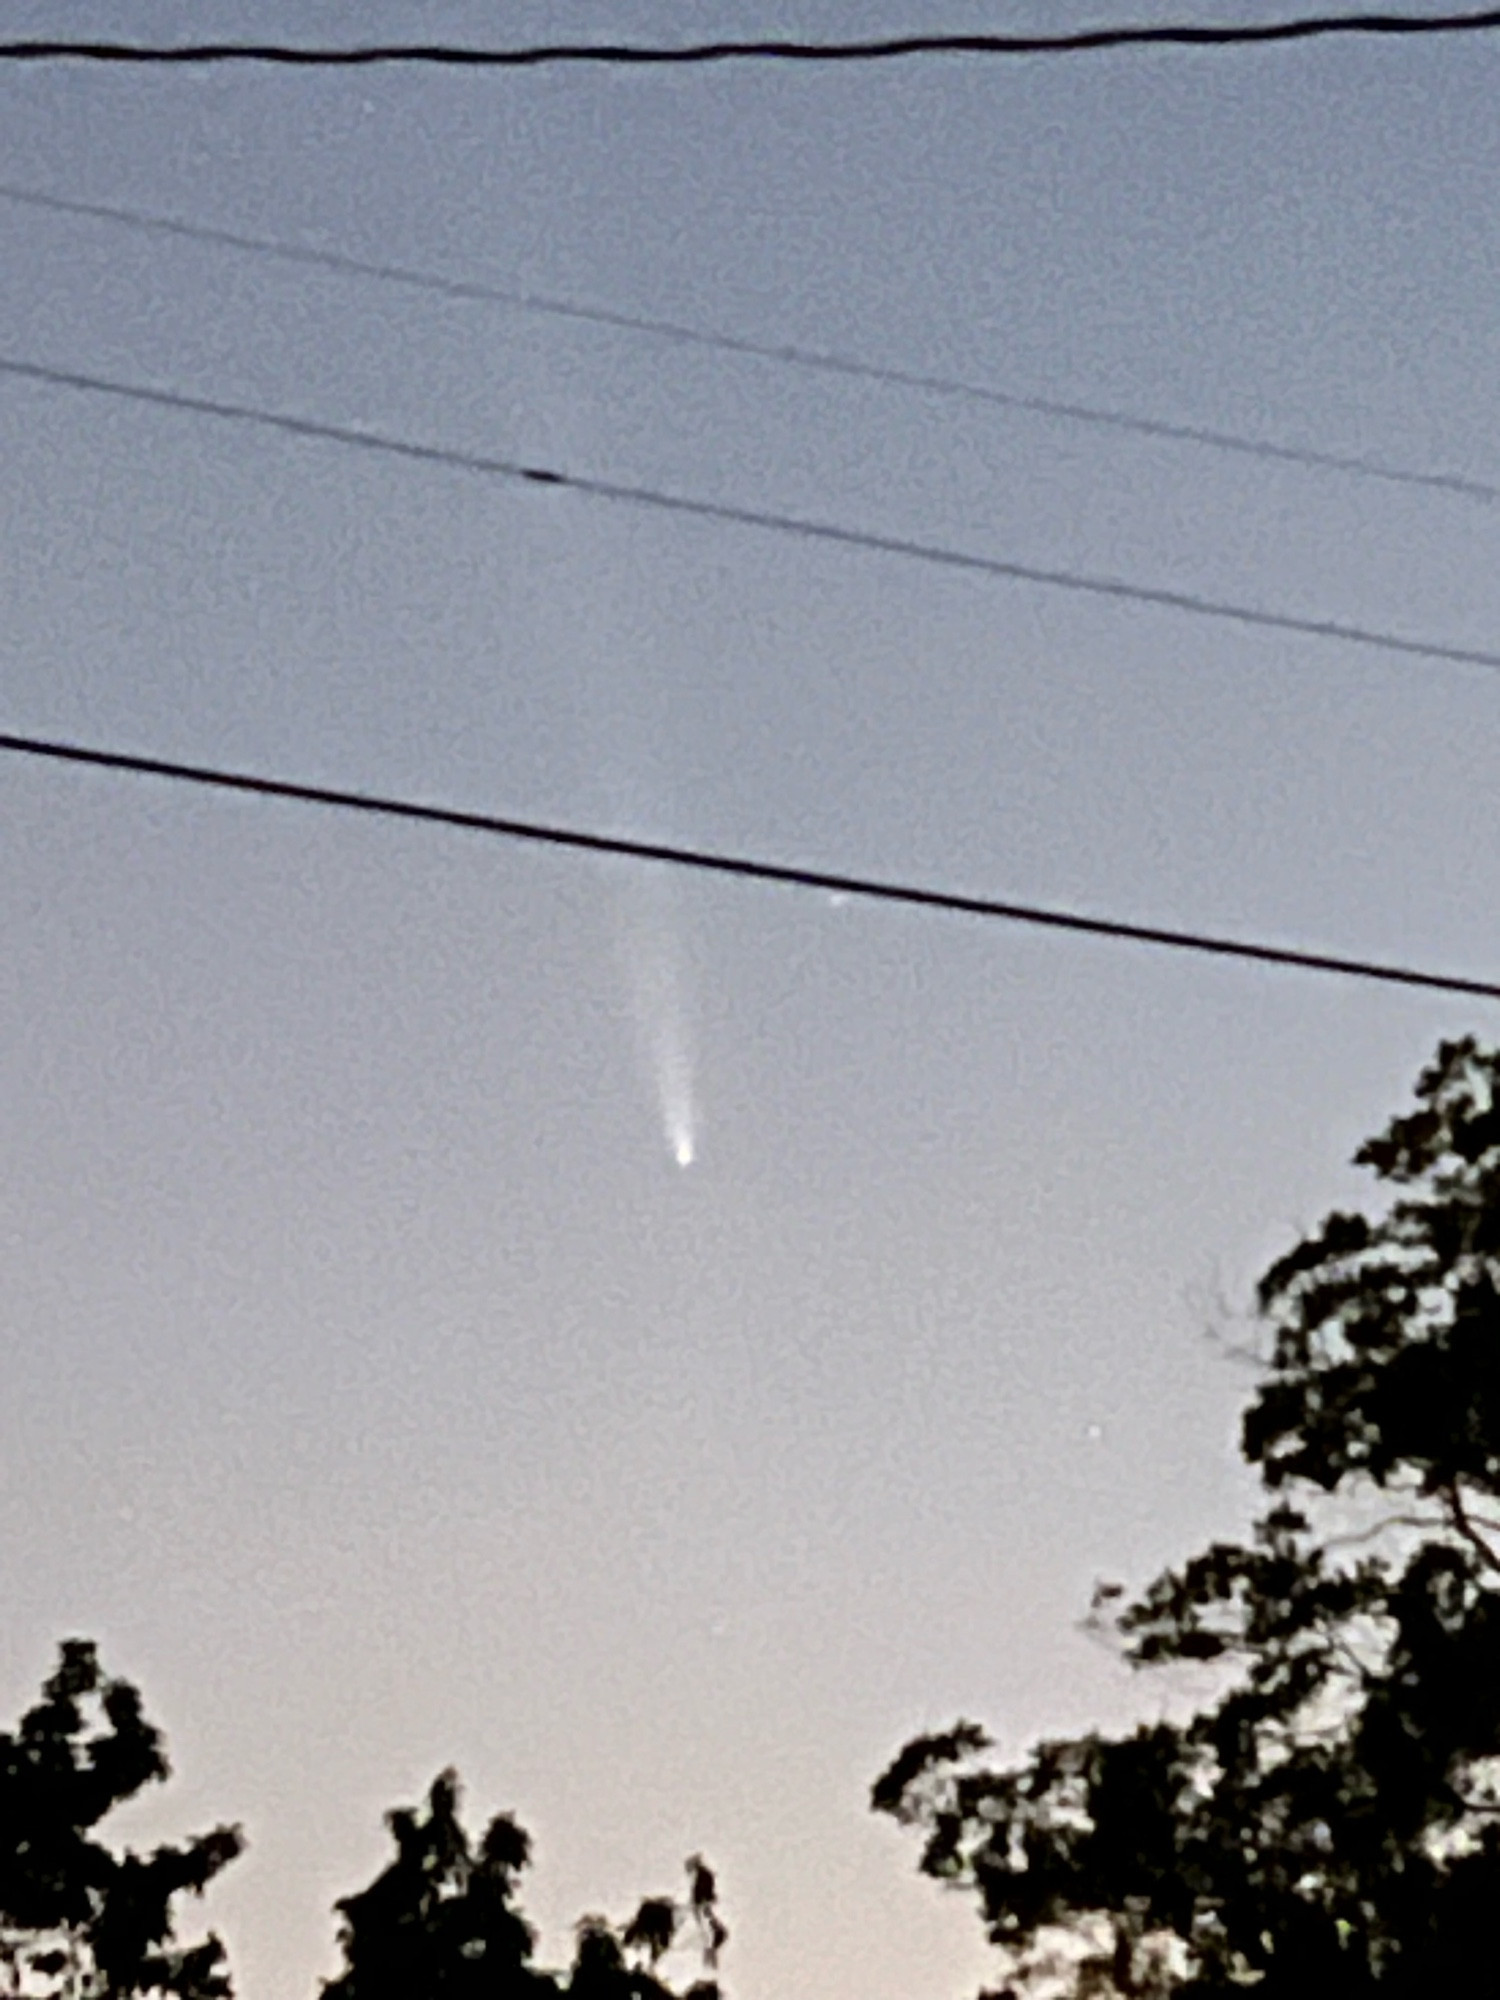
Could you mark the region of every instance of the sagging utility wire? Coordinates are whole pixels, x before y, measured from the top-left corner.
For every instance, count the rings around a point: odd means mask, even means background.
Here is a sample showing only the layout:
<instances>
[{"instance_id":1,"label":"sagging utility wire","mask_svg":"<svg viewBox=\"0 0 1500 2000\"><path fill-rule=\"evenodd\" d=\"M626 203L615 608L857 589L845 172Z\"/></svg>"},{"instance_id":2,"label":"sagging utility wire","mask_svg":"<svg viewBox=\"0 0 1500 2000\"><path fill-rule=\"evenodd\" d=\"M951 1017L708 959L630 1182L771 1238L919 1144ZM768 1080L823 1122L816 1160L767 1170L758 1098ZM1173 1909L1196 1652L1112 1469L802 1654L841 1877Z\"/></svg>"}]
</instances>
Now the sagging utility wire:
<instances>
[{"instance_id":1,"label":"sagging utility wire","mask_svg":"<svg viewBox=\"0 0 1500 2000\"><path fill-rule=\"evenodd\" d=\"M1500 982L1436 973L1415 966L1367 960L1056 910L884 879L831 872L702 849L597 833L574 827L513 819L406 799L327 787L16 734L0 734L0 752L30 759L158 779L220 791L462 830L567 851L622 858L851 898L1067 932L1115 941L1500 1001Z\"/></svg>"},{"instance_id":2,"label":"sagging utility wire","mask_svg":"<svg viewBox=\"0 0 1500 2000\"><path fill-rule=\"evenodd\" d=\"M10 357L0 357L0 375L51 387L89 393L479 475L575 493L591 499L758 530L1084 596L1144 605L1254 628L1290 633L1397 654L1500 671L1500 651L1420 639L1336 619L1307 617L1108 576L1031 564L815 519L717 501L394 436L321 420Z\"/></svg>"},{"instance_id":3,"label":"sagging utility wire","mask_svg":"<svg viewBox=\"0 0 1500 2000\"><path fill-rule=\"evenodd\" d=\"M901 368L845 352L742 335L665 318L354 255L112 203L91 201L24 186L0 183L0 200L38 211L97 221L154 236L256 255L292 266L424 292L446 299L629 333L669 343L761 361L798 371L872 383L1123 434L1437 493L1488 504L1500 501L1500 485L1450 471L1401 466L1372 455L1334 452L1060 398L1026 393L922 369Z\"/></svg>"},{"instance_id":4,"label":"sagging utility wire","mask_svg":"<svg viewBox=\"0 0 1500 2000\"><path fill-rule=\"evenodd\" d=\"M0 43L0 61L187 65L246 63L319 68L414 64L471 69L520 69L572 64L625 66L708 65L742 61L830 64L864 63L925 57L1001 57L1076 55L1133 48L1233 49L1343 37L1426 37L1500 29L1500 8L1425 15L1403 12L1321 13L1256 24L1144 23L1043 33L920 33L848 40L732 39L662 45L615 42L482 46L438 43L385 43L337 47L246 41L164 44L84 39L27 39Z\"/></svg>"}]
</instances>

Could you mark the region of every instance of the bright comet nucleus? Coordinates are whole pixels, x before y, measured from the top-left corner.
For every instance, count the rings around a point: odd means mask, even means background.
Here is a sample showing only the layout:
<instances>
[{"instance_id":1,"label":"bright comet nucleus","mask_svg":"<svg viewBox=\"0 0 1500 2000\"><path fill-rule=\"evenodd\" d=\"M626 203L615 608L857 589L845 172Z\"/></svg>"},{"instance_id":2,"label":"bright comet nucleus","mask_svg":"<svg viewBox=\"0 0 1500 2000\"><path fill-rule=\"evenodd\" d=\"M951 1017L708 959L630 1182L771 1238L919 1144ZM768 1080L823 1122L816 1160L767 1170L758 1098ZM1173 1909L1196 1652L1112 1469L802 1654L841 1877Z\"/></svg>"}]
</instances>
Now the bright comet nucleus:
<instances>
[{"instance_id":1,"label":"bright comet nucleus","mask_svg":"<svg viewBox=\"0 0 1500 2000\"><path fill-rule=\"evenodd\" d=\"M697 1150L698 1109L689 1003L673 884L661 870L646 870L626 877L619 907L622 945L639 1050L646 1078L657 1098L663 1139L679 1170L694 1164Z\"/></svg>"}]
</instances>

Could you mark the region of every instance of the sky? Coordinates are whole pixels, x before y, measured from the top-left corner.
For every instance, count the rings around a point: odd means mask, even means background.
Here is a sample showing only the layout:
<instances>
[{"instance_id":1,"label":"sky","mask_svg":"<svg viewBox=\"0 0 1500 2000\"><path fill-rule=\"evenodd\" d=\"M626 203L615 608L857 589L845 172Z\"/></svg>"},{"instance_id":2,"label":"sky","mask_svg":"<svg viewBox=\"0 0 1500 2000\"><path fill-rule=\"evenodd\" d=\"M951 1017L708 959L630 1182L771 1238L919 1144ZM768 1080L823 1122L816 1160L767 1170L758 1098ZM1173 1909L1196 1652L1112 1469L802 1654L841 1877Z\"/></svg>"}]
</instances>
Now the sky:
<instances>
[{"instance_id":1,"label":"sky","mask_svg":"<svg viewBox=\"0 0 1500 2000\"><path fill-rule=\"evenodd\" d=\"M18 1714L67 1633L91 1634L167 1730L176 1776L121 1824L139 1835L242 1819L252 1846L208 1898L246 2000L303 2000L334 1967L332 1904L382 1863L381 1815L456 1764L474 1821L513 1808L538 1848L528 1901L554 1964L582 1910L625 1913L702 1848L720 1872L735 2000L963 2000L990 1966L972 1907L917 1877L915 1843L867 1811L868 1785L914 1731L973 1715L1012 1757L1043 1733L1129 1724L1192 1692L1134 1675L1079 1625L1098 1578L1135 1583L1251 1515L1233 1440L1252 1377L1231 1357L1256 1273L1359 1181L1347 1165L1444 1034L1495 1032L1492 1007L1455 999L541 851L464 834L0 759L5 1310L0 1436L0 1712ZM0 728L1492 979L1500 686L1491 670L1089 597L410 463L13 379L0 382ZM14 68L0 75L0 183L1132 415L1499 483L1500 37L810 70L290 73ZM29 206L0 194L0 354L695 496L1482 650L1500 627L1495 507L1468 496L1244 456L397 287ZM832 29L814 0L518 0L518 4L16 1L7 34L673 38ZM949 1L943 27L1036 27L1135 16L1133 5ZM841 6L841 32L932 27L927 3ZM1196 0L1200 20L1279 12Z\"/></svg>"}]
</instances>

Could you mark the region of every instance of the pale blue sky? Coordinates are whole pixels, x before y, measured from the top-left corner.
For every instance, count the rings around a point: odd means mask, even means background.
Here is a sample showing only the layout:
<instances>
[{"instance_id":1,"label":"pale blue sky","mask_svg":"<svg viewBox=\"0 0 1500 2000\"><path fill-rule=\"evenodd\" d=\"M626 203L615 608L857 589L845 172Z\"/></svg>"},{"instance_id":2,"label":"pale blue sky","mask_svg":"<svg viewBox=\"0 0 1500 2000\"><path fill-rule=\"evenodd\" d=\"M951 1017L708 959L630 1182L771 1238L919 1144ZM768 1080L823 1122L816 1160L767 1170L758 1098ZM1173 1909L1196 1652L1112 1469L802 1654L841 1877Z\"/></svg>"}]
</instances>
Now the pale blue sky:
<instances>
[{"instance_id":1,"label":"pale blue sky","mask_svg":"<svg viewBox=\"0 0 1500 2000\"><path fill-rule=\"evenodd\" d=\"M1398 1102L1438 1034L1491 1023L1476 1005L690 880L668 898L566 856L4 763L5 1363L0 1697L15 1711L66 1631L94 1633L166 1725L179 1767L162 1818L244 1817L253 1848L212 1899L249 2000L303 2000L330 1962L331 1904L379 1862L379 1814L456 1761L478 1815L513 1805L538 1839L534 1902L555 1958L574 1914L670 1884L698 1845L722 1873L736 2000L958 2000L983 1967L973 1916L914 1877L915 1851L863 1810L866 1786L912 1729L973 1713L1009 1745L1158 1702L1075 1628L1097 1575L1134 1579L1244 1514L1230 1446L1246 1379L1203 1335L1276 1247L1351 1187L1346 1157ZM372 459L10 382L0 385L0 676L5 728L197 759L1494 977L1496 675L1120 606ZM1499 40L813 72L517 75L13 72L0 76L0 180L1049 395L1500 481ZM1500 629L1494 508L458 304L0 203L0 352L968 547L1483 648ZM482 35L847 31L932 24L927 4L71 5L11 6L6 31ZM695 1059L700 1159L679 1173L648 1080L630 938L670 958ZM944 25L1052 24L1137 10L952 2Z\"/></svg>"}]
</instances>

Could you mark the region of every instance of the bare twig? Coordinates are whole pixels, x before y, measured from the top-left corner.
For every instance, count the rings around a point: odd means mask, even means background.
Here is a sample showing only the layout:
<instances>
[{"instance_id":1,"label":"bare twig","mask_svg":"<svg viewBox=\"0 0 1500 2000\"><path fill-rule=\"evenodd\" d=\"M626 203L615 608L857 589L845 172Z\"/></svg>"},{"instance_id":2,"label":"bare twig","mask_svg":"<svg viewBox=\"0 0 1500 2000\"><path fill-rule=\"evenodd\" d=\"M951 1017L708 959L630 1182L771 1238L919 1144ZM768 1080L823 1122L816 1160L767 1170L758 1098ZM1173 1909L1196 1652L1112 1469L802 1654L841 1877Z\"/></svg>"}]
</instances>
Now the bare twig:
<instances>
[{"instance_id":1,"label":"bare twig","mask_svg":"<svg viewBox=\"0 0 1500 2000\"><path fill-rule=\"evenodd\" d=\"M1448 1503L1454 1528L1479 1554L1490 1567L1500 1573L1500 1553L1485 1539L1466 1508L1459 1481L1455 1479L1441 1491Z\"/></svg>"},{"instance_id":2,"label":"bare twig","mask_svg":"<svg viewBox=\"0 0 1500 2000\"><path fill-rule=\"evenodd\" d=\"M1324 1550L1356 1545L1372 1540L1392 1527L1405 1526L1431 1531L1449 1526L1445 1520L1418 1515L1392 1514L1364 1529L1327 1538L1322 1544Z\"/></svg>"}]
</instances>

